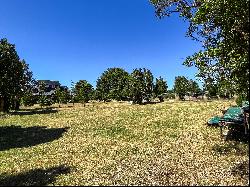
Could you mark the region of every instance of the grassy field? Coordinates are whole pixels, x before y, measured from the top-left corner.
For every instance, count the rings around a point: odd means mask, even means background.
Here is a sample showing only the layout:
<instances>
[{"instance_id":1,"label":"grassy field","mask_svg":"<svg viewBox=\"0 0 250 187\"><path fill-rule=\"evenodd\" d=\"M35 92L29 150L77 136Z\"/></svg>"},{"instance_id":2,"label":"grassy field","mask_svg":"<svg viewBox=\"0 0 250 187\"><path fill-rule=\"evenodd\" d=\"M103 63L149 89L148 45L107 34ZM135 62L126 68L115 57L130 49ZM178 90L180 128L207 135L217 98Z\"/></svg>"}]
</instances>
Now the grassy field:
<instances>
[{"instance_id":1,"label":"grassy field","mask_svg":"<svg viewBox=\"0 0 250 187\"><path fill-rule=\"evenodd\" d=\"M222 114L220 109L233 105L233 101L194 102L173 102L167 101L162 103L143 105L131 105L127 103L112 102L108 103L89 103L85 107L81 106L58 108L43 112L37 109L22 110L13 114L0 116L0 185L134 185L249 185L249 149L248 144L237 141L223 141L220 136L219 128L206 126L206 122L213 116Z\"/></svg>"}]
</instances>

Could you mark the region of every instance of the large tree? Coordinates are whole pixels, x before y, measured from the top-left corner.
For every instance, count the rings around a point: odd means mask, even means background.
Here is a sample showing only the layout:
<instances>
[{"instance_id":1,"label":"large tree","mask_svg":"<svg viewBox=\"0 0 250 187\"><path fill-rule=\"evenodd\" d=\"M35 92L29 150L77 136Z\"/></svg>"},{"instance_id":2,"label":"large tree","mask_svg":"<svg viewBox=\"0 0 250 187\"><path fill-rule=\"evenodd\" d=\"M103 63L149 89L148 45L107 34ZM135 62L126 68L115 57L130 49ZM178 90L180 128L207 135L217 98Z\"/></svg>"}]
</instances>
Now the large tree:
<instances>
[{"instance_id":1,"label":"large tree","mask_svg":"<svg viewBox=\"0 0 250 187\"><path fill-rule=\"evenodd\" d=\"M156 10L156 14L161 18L168 16L174 13L180 13L178 14L190 23L187 31L187 35L197 41L201 42L203 46L203 49L188 57L184 63L186 66L195 66L199 69L198 76L204 79L205 82L208 79L213 79L214 83L234 91L239 95L243 95L249 99L249 17L249 0L199 0L151 0Z\"/></svg>"},{"instance_id":2,"label":"large tree","mask_svg":"<svg viewBox=\"0 0 250 187\"><path fill-rule=\"evenodd\" d=\"M107 70L103 72L100 78L98 78L96 88L96 92L97 96L100 100L104 100L113 99L120 101L121 100L126 100L128 95L126 87L128 83L129 79L129 73L124 70L125 69L119 68L108 68Z\"/></svg>"},{"instance_id":3,"label":"large tree","mask_svg":"<svg viewBox=\"0 0 250 187\"><path fill-rule=\"evenodd\" d=\"M0 97L2 97L4 102L4 112L8 112L12 106L14 109L18 109L19 105L17 104L20 100L23 95L30 87L32 83L32 73L29 69L28 65L24 60L20 60L15 48L15 45L8 42L7 39L1 39L0 42Z\"/></svg>"}]
</instances>

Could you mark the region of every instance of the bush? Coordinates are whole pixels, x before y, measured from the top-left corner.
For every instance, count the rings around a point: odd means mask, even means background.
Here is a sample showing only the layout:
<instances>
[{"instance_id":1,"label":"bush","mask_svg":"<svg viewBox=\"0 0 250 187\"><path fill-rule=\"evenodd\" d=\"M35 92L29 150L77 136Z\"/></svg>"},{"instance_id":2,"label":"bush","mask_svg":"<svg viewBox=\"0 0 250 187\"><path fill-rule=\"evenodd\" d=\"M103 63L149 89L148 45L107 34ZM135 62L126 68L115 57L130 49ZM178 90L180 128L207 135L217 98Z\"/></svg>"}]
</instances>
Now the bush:
<instances>
[{"instance_id":1,"label":"bush","mask_svg":"<svg viewBox=\"0 0 250 187\"><path fill-rule=\"evenodd\" d=\"M244 95L242 94L238 96L236 100L236 104L239 106L242 106L243 101L246 101L247 99L248 98Z\"/></svg>"}]
</instances>

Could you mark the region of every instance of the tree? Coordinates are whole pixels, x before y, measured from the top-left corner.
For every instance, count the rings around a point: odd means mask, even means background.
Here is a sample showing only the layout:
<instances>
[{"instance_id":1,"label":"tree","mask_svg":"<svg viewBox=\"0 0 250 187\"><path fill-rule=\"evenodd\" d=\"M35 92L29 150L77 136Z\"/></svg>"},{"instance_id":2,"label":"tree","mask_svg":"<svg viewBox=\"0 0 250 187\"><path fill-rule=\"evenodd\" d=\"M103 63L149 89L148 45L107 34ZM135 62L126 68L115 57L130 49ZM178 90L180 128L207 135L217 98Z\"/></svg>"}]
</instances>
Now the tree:
<instances>
[{"instance_id":1,"label":"tree","mask_svg":"<svg viewBox=\"0 0 250 187\"><path fill-rule=\"evenodd\" d=\"M55 91L55 98L56 102L58 102L60 108L60 104L62 103L67 104L68 100L69 102L70 96L69 92L67 88L59 87L57 87Z\"/></svg>"},{"instance_id":2,"label":"tree","mask_svg":"<svg viewBox=\"0 0 250 187\"><path fill-rule=\"evenodd\" d=\"M96 94L97 98L100 98L100 100L105 100L114 99L119 101L122 100L127 100L128 94L126 88L127 83L128 85L129 77L129 73L124 70L125 69L119 68L108 68L107 70L103 72L100 78L98 78L96 88Z\"/></svg>"},{"instance_id":3,"label":"tree","mask_svg":"<svg viewBox=\"0 0 250 187\"><path fill-rule=\"evenodd\" d=\"M149 101L152 96L153 92L153 86L154 88L153 81L153 75L150 70L143 68L143 73L144 79L145 89L144 87L145 91L145 98L144 98L148 103Z\"/></svg>"},{"instance_id":4,"label":"tree","mask_svg":"<svg viewBox=\"0 0 250 187\"><path fill-rule=\"evenodd\" d=\"M197 95L201 93L201 90L197 82L191 79L189 81L189 91L192 96L193 96Z\"/></svg>"},{"instance_id":5,"label":"tree","mask_svg":"<svg viewBox=\"0 0 250 187\"><path fill-rule=\"evenodd\" d=\"M24 60L20 60L18 55L15 49L15 45L8 43L7 39L1 39L0 42L0 94L2 97L4 101L4 106L3 108L4 112L8 112L11 108L18 109L20 100L23 95L28 88L32 81L32 73L29 69L28 65Z\"/></svg>"},{"instance_id":6,"label":"tree","mask_svg":"<svg viewBox=\"0 0 250 187\"><path fill-rule=\"evenodd\" d=\"M167 90L167 95L166 93L165 98L172 99L173 99L175 98L175 94L173 89L169 90Z\"/></svg>"},{"instance_id":7,"label":"tree","mask_svg":"<svg viewBox=\"0 0 250 187\"><path fill-rule=\"evenodd\" d=\"M144 87L145 89L144 80L144 76L141 68L139 69L135 69L131 74L130 80L129 83L129 97L132 99L133 103L140 104L142 104L142 102L144 94Z\"/></svg>"},{"instance_id":8,"label":"tree","mask_svg":"<svg viewBox=\"0 0 250 187\"><path fill-rule=\"evenodd\" d=\"M45 93L46 86L44 82L40 82L38 85L39 95L38 102L40 105L42 109L45 105L46 107L51 105L53 104L52 101Z\"/></svg>"},{"instance_id":9,"label":"tree","mask_svg":"<svg viewBox=\"0 0 250 187\"><path fill-rule=\"evenodd\" d=\"M142 101L145 100L148 102L152 96L153 92L153 76L150 70L143 68L144 69L138 68L140 69L133 69L135 70L131 73L128 86L129 97L133 100L133 102L138 104L142 104Z\"/></svg>"},{"instance_id":10,"label":"tree","mask_svg":"<svg viewBox=\"0 0 250 187\"><path fill-rule=\"evenodd\" d=\"M31 91L29 92L27 91L23 96L21 99L21 104L23 104L25 106L33 106L35 104L35 100L33 95Z\"/></svg>"},{"instance_id":11,"label":"tree","mask_svg":"<svg viewBox=\"0 0 250 187\"><path fill-rule=\"evenodd\" d=\"M174 89L175 93L179 96L180 99L184 99L184 96L188 94L190 85L189 86L189 81L186 77L182 76L177 76L176 78L175 76Z\"/></svg>"},{"instance_id":12,"label":"tree","mask_svg":"<svg viewBox=\"0 0 250 187\"><path fill-rule=\"evenodd\" d=\"M76 92L75 88L75 84L71 79L71 83L70 94L70 102L74 103L73 104L74 107L75 100L75 96Z\"/></svg>"},{"instance_id":13,"label":"tree","mask_svg":"<svg viewBox=\"0 0 250 187\"><path fill-rule=\"evenodd\" d=\"M84 103L84 105L90 100L92 92L93 92L93 86L85 80L79 80L75 85L75 100L79 102Z\"/></svg>"},{"instance_id":14,"label":"tree","mask_svg":"<svg viewBox=\"0 0 250 187\"><path fill-rule=\"evenodd\" d=\"M163 80L164 79L160 76L158 80L156 77L156 83L154 87L154 92L155 96L159 98L160 102L161 102L165 101L163 99L163 95L161 95L167 92L168 85L167 87L167 82Z\"/></svg>"},{"instance_id":15,"label":"tree","mask_svg":"<svg viewBox=\"0 0 250 187\"><path fill-rule=\"evenodd\" d=\"M238 1L232 0L177 0L151 0L156 9L156 13L161 19L165 16L169 16L174 13L179 13L185 20L189 21L189 27L186 35L193 39L202 43L203 49L186 58L185 65L190 66L196 66L199 71L197 76L202 78L205 82L208 79L213 79L216 84L222 85L231 90L233 86L233 91L249 100L249 18L249 0Z\"/></svg>"}]
</instances>

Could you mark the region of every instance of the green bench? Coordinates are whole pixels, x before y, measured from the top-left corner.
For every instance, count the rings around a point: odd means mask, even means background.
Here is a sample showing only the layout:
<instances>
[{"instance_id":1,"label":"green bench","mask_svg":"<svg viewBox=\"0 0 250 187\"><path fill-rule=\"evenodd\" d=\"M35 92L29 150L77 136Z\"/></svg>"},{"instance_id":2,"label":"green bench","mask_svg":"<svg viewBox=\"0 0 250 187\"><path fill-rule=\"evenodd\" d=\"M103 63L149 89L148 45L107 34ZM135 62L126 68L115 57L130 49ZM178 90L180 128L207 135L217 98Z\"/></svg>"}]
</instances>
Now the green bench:
<instances>
[{"instance_id":1,"label":"green bench","mask_svg":"<svg viewBox=\"0 0 250 187\"><path fill-rule=\"evenodd\" d=\"M236 129L243 129L244 127L244 131L245 135L247 135L249 130L249 102L247 101L245 102L243 102L242 107L229 107L225 112L222 117L216 116L210 119L208 122L209 125L219 125L221 129L221 134L226 140L230 132Z\"/></svg>"}]
</instances>

